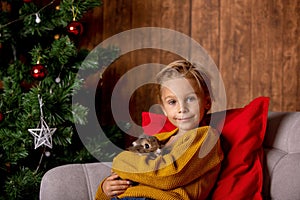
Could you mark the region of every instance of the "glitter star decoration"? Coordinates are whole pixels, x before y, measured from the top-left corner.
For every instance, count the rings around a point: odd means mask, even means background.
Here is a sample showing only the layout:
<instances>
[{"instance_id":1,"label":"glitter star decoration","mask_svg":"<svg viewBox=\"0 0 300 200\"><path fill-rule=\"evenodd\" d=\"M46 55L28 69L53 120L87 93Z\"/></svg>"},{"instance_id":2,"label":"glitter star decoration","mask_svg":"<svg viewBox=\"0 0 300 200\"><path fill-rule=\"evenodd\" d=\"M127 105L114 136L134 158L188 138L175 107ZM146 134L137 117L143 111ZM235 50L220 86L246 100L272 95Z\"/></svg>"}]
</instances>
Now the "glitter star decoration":
<instances>
[{"instance_id":1,"label":"glitter star decoration","mask_svg":"<svg viewBox=\"0 0 300 200\"><path fill-rule=\"evenodd\" d=\"M41 112L40 118L40 122L38 128L32 129L28 129L28 130L34 137L34 148L36 149L41 146L44 145L50 148L52 148L52 136L56 130L56 128L49 128L48 124L45 121L43 117L42 104L43 106L42 99L38 94L38 96L40 107L40 114Z\"/></svg>"},{"instance_id":2,"label":"glitter star decoration","mask_svg":"<svg viewBox=\"0 0 300 200\"><path fill-rule=\"evenodd\" d=\"M36 149L42 145L49 146L47 147L52 148L52 136L56 130L56 128L49 128L49 127L46 122L45 122L43 118L41 118L40 127L41 128L32 129L28 129L28 130L34 137L34 148Z\"/></svg>"}]
</instances>

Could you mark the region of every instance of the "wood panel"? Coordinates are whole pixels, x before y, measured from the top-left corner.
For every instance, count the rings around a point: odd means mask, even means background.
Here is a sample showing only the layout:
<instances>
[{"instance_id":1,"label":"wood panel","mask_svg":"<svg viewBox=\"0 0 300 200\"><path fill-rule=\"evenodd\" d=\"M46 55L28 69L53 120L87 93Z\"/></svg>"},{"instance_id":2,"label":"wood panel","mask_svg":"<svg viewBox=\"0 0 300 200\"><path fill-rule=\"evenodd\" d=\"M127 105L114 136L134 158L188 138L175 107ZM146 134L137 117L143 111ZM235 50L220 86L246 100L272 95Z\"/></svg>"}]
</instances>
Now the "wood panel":
<instances>
[{"instance_id":1,"label":"wood panel","mask_svg":"<svg viewBox=\"0 0 300 200\"><path fill-rule=\"evenodd\" d=\"M250 74L252 70L251 63L251 1L241 1L232 0L228 1L221 1L220 14L220 27L221 31L220 36L220 69L224 82L227 95L228 107L231 108L247 104L252 97L250 92L251 80Z\"/></svg>"},{"instance_id":2,"label":"wood panel","mask_svg":"<svg viewBox=\"0 0 300 200\"><path fill-rule=\"evenodd\" d=\"M137 84L144 80L148 80L148 76L149 77L153 76L152 70L147 70L142 74L138 74L132 82L132 86L136 89L135 93L132 95L129 107L131 116L134 123L141 124L141 115L142 111L149 110L149 109L153 103L150 98L145 98L145 91L148 91L147 96L152 96L154 91L152 90L150 85L146 85L138 86ZM150 27L155 26L160 26L160 12L161 10L160 1L141 1L143 0L133 2L133 10L136 11L132 13L132 28ZM151 49L141 49L132 53L132 60L136 67L143 67L144 64L151 63L160 63L160 52L155 51ZM147 35L140 35L137 41L142 44L149 43L149 41L154 41L151 43L155 43L152 33ZM133 130L133 135L137 134L141 131L137 130ZM140 114L135 114L139 112ZM151 67L151 65L148 66Z\"/></svg>"},{"instance_id":3,"label":"wood panel","mask_svg":"<svg viewBox=\"0 0 300 200\"><path fill-rule=\"evenodd\" d=\"M228 108L242 107L256 97L261 96L269 96L271 100L270 111L291 111L300 110L300 64L299 60L300 44L299 37L300 11L300 0L216 0L154 0L150 1L136 0L103 0L103 7L92 10L85 18L88 32L81 42L81 46L91 49L104 40L120 32L134 28L153 26L167 28L184 33L200 43L209 53L219 68L226 88ZM118 62L111 71L108 85L114 86L114 81L132 67L151 62L157 62L166 64L179 57L173 53L157 50L150 53L149 50L132 52ZM139 90L132 96L132 113L138 112L133 118L139 122L139 113L143 110L147 110L153 101L149 99L149 89ZM168 35L163 35L161 39L152 38L154 43L162 43L168 39ZM180 41L174 39L174 48L180 48ZM128 80L128 85L135 85L135 80ZM141 74L137 79L142 79L148 74ZM141 36L139 42L148 39Z\"/></svg>"},{"instance_id":4,"label":"wood panel","mask_svg":"<svg viewBox=\"0 0 300 200\"><path fill-rule=\"evenodd\" d=\"M190 1L188 0L164 0L166 1L161 1L161 26L159 27L170 29L184 34L188 36L190 36L190 26L186 25L191 23L190 18ZM161 61L166 64L171 62L175 60L177 56L173 53L175 52L183 54L188 52L185 51L188 51L184 45L182 45L180 36L176 35L175 37L171 37L171 36L165 33L162 36L161 42L163 43L167 43L168 41L173 40L173 52L167 52L163 51L161 55Z\"/></svg>"},{"instance_id":5,"label":"wood panel","mask_svg":"<svg viewBox=\"0 0 300 200\"><path fill-rule=\"evenodd\" d=\"M219 57L220 41L220 0L201 1L197 1L193 0L191 5L192 9L191 10L191 37L195 40L207 51L214 61L218 68L220 65Z\"/></svg>"},{"instance_id":6,"label":"wood panel","mask_svg":"<svg viewBox=\"0 0 300 200\"><path fill-rule=\"evenodd\" d=\"M267 96L271 95L272 66L272 62L268 59L270 51L267 50L272 47L274 41L270 40L271 31L269 24L270 19L272 16L269 8L273 4L269 1L261 1L257 0L252 2L252 6L251 4L252 10L252 31L251 38L252 42L251 51L251 61L252 61L251 65L252 69L251 74L251 96L259 96L263 95ZM280 72L280 65L278 69Z\"/></svg>"},{"instance_id":7,"label":"wood panel","mask_svg":"<svg viewBox=\"0 0 300 200\"><path fill-rule=\"evenodd\" d=\"M92 49L100 43L102 42L103 38L103 32L102 34L103 26L103 12L104 8L105 7L101 6L95 8L87 13L81 20L85 25L83 34L84 33L80 40L80 44L79 45L86 48L91 50Z\"/></svg>"},{"instance_id":8,"label":"wood panel","mask_svg":"<svg viewBox=\"0 0 300 200\"><path fill-rule=\"evenodd\" d=\"M292 110L298 107L300 103L297 99L297 90L300 86L298 80L299 80L300 70L299 53L300 47L299 40L300 34L299 30L300 14L300 5L299 1L292 0L284 1L283 13L283 17L284 21L283 30L284 30L282 39L283 41L283 58L282 62L283 66L283 78L282 80L284 84L283 87L283 94L282 92L283 99L283 103L282 110Z\"/></svg>"},{"instance_id":9,"label":"wood panel","mask_svg":"<svg viewBox=\"0 0 300 200\"><path fill-rule=\"evenodd\" d=\"M265 34L265 36L268 40L267 54L267 58L270 70L271 81L269 86L270 88L269 92L266 96L271 96L272 100L271 104L273 110L281 110L283 103L283 97L282 93L283 89L283 78L282 80L283 70L282 61L283 59L282 54L284 41L282 40L282 36L284 32L283 27L284 22L283 13L284 2L281 0L275 0L269 3L268 8L269 6L268 12L270 13L268 17L268 21L263 23L267 23L269 27L268 34ZM257 6L253 3L253 10Z\"/></svg>"}]
</instances>

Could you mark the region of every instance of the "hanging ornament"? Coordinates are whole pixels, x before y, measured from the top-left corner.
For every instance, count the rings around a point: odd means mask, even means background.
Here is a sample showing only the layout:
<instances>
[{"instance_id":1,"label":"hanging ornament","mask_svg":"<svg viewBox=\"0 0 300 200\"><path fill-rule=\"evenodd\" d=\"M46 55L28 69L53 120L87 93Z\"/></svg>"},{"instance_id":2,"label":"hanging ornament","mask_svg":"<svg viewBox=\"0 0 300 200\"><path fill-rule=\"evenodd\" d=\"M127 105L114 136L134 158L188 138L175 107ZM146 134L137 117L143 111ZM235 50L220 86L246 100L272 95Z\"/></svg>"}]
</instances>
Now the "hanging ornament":
<instances>
[{"instance_id":1,"label":"hanging ornament","mask_svg":"<svg viewBox=\"0 0 300 200\"><path fill-rule=\"evenodd\" d=\"M39 14L40 13L36 13L35 15L36 17L35 21L37 24L41 22L41 20Z\"/></svg>"},{"instance_id":2,"label":"hanging ornament","mask_svg":"<svg viewBox=\"0 0 300 200\"><path fill-rule=\"evenodd\" d=\"M58 40L60 38L60 34L55 34L54 37L55 40Z\"/></svg>"},{"instance_id":3,"label":"hanging ornament","mask_svg":"<svg viewBox=\"0 0 300 200\"><path fill-rule=\"evenodd\" d=\"M47 151L44 152L46 153L44 153L46 157L50 157L51 156L51 152Z\"/></svg>"},{"instance_id":4,"label":"hanging ornament","mask_svg":"<svg viewBox=\"0 0 300 200\"><path fill-rule=\"evenodd\" d=\"M23 0L24 3L28 3L32 2L32 0Z\"/></svg>"},{"instance_id":5,"label":"hanging ornament","mask_svg":"<svg viewBox=\"0 0 300 200\"><path fill-rule=\"evenodd\" d=\"M0 113L0 123L3 122L5 117L3 113L1 111Z\"/></svg>"},{"instance_id":6,"label":"hanging ornament","mask_svg":"<svg viewBox=\"0 0 300 200\"><path fill-rule=\"evenodd\" d=\"M37 63L39 64L34 65L31 69L30 73L32 77L36 80L43 80L47 74L47 71L45 66L41 64Z\"/></svg>"},{"instance_id":7,"label":"hanging ornament","mask_svg":"<svg viewBox=\"0 0 300 200\"><path fill-rule=\"evenodd\" d=\"M28 129L28 130L32 135L34 138L34 148L36 149L41 146L44 145L50 148L52 148L52 136L56 130L56 128L49 128L49 127L45 121L43 116L43 112L42 108L43 104L42 99L39 94L38 97L40 109L40 121L38 127L39 128L32 129Z\"/></svg>"},{"instance_id":8,"label":"hanging ornament","mask_svg":"<svg viewBox=\"0 0 300 200\"><path fill-rule=\"evenodd\" d=\"M78 36L82 34L83 30L83 26L80 22L76 21L78 12L79 12L78 8L76 6L72 5L71 8L73 20L67 25L67 32L72 36Z\"/></svg>"},{"instance_id":9,"label":"hanging ornament","mask_svg":"<svg viewBox=\"0 0 300 200\"><path fill-rule=\"evenodd\" d=\"M64 65L62 65L59 73L55 80L56 83L60 83L61 82L61 78L60 78L62 70L64 67Z\"/></svg>"},{"instance_id":10,"label":"hanging ornament","mask_svg":"<svg viewBox=\"0 0 300 200\"><path fill-rule=\"evenodd\" d=\"M60 83L61 81L60 77L58 76L55 80L56 83Z\"/></svg>"},{"instance_id":11,"label":"hanging ornament","mask_svg":"<svg viewBox=\"0 0 300 200\"><path fill-rule=\"evenodd\" d=\"M83 32L83 26L80 22L76 21L74 21L70 22L67 26L67 32L72 35L74 36L78 36L82 34Z\"/></svg>"}]
</instances>

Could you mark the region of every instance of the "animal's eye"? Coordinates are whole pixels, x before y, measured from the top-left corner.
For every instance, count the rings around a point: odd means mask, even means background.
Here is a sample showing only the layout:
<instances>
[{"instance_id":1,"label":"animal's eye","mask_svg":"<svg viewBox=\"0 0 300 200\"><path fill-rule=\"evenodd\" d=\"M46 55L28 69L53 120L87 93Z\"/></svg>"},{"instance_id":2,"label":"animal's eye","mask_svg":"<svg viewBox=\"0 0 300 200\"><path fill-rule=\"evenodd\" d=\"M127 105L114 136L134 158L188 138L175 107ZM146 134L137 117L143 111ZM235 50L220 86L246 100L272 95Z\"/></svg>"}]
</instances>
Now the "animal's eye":
<instances>
[{"instance_id":1,"label":"animal's eye","mask_svg":"<svg viewBox=\"0 0 300 200\"><path fill-rule=\"evenodd\" d=\"M150 145L148 144L146 144L144 145L145 149L149 149L150 147Z\"/></svg>"}]
</instances>

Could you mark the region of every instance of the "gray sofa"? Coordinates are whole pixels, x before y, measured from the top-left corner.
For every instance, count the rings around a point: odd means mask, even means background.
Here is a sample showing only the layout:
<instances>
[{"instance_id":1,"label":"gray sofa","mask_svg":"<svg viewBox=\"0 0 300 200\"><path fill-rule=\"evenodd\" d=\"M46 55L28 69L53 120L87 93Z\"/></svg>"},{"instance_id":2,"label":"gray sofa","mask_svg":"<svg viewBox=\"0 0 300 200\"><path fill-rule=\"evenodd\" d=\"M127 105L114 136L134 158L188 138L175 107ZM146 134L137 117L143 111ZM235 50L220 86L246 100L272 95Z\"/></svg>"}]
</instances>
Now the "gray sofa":
<instances>
[{"instance_id":1,"label":"gray sofa","mask_svg":"<svg viewBox=\"0 0 300 200\"><path fill-rule=\"evenodd\" d=\"M300 200L300 112L270 112L268 119L267 129L264 142L265 156L263 194L264 199L287 200ZM48 171L43 177L40 188L40 200L89 200L93 199L98 186L99 182L110 173L110 163L90 163L88 164L74 164L66 165L54 168Z\"/></svg>"}]
</instances>

